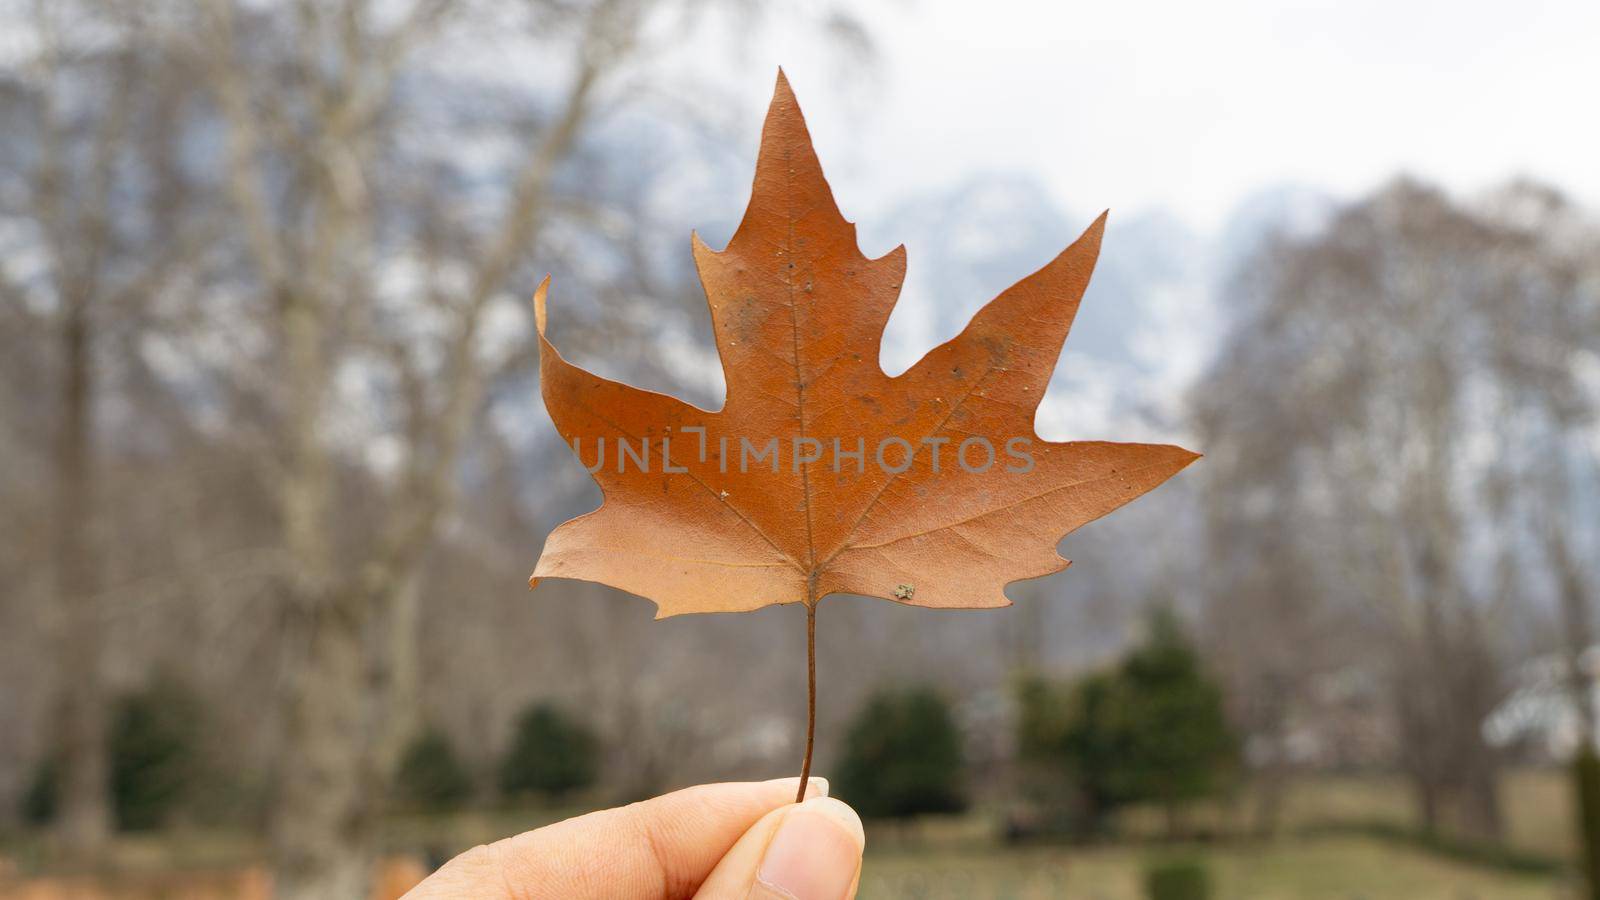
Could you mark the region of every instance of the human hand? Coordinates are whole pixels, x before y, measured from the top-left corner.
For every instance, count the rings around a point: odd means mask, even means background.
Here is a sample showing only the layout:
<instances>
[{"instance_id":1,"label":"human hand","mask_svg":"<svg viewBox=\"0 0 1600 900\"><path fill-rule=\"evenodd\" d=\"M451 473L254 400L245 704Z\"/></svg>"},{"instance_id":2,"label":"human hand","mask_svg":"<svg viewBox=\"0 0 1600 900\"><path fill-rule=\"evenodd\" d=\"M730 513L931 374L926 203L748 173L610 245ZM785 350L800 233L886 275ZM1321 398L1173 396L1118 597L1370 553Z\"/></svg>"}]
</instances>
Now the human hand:
<instances>
[{"instance_id":1,"label":"human hand","mask_svg":"<svg viewBox=\"0 0 1600 900\"><path fill-rule=\"evenodd\" d=\"M865 839L860 819L846 804L826 797L827 781L812 777L803 803L795 804L796 779L697 786L624 807L593 812L461 853L405 896L407 900L590 898L598 900L655 900L659 898L776 898L780 900L846 900L855 896Z\"/></svg>"}]
</instances>

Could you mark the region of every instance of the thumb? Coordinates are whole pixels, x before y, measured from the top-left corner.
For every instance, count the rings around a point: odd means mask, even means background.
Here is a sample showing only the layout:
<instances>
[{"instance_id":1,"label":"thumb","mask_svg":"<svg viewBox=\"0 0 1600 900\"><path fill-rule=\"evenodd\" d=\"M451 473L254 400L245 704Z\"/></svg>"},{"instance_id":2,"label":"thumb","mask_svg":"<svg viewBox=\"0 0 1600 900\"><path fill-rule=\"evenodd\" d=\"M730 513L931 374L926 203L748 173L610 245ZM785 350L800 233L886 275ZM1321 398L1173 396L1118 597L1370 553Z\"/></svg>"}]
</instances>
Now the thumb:
<instances>
[{"instance_id":1,"label":"thumb","mask_svg":"<svg viewBox=\"0 0 1600 900\"><path fill-rule=\"evenodd\" d=\"M764 816L743 835L717 865L695 896L704 900L755 898L761 900L846 900L855 896L865 842L864 830L857 814L840 800L822 797L777 809Z\"/></svg>"},{"instance_id":2,"label":"thumb","mask_svg":"<svg viewBox=\"0 0 1600 900\"><path fill-rule=\"evenodd\" d=\"M771 810L793 806L797 778L765 782L706 785L686 789L622 808L599 811L464 852L412 890L406 900L457 900L512 897L623 900L688 896L749 829ZM825 793L827 782L813 778L807 795Z\"/></svg>"}]
</instances>

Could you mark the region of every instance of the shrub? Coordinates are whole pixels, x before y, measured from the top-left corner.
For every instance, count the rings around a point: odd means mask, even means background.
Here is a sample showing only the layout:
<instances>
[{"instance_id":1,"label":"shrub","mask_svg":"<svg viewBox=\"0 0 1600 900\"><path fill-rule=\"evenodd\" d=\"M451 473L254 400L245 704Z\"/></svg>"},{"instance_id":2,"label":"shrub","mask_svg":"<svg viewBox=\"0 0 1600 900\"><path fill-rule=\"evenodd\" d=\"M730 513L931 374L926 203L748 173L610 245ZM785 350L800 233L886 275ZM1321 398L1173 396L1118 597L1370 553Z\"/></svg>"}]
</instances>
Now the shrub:
<instances>
[{"instance_id":1,"label":"shrub","mask_svg":"<svg viewBox=\"0 0 1600 900\"><path fill-rule=\"evenodd\" d=\"M61 770L59 759L56 755L50 755L40 760L35 767L26 789L21 798L20 810L22 821L33 826L43 826L51 824L55 819L59 805Z\"/></svg>"},{"instance_id":2,"label":"shrub","mask_svg":"<svg viewBox=\"0 0 1600 900\"><path fill-rule=\"evenodd\" d=\"M527 708L518 718L510 746L502 761L498 783L503 794L509 797L532 794L558 799L594 784L599 770L599 740L585 723L554 705L537 703Z\"/></svg>"},{"instance_id":3,"label":"shrub","mask_svg":"<svg viewBox=\"0 0 1600 900\"><path fill-rule=\"evenodd\" d=\"M1150 900L1208 900L1211 894L1209 875L1203 863L1197 860L1176 860L1151 864L1146 868L1144 877L1146 897Z\"/></svg>"},{"instance_id":4,"label":"shrub","mask_svg":"<svg viewBox=\"0 0 1600 900\"><path fill-rule=\"evenodd\" d=\"M439 812L460 808L471 797L472 783L470 775L459 759L451 742L444 733L428 727L406 747L396 774L396 789L403 803L428 811Z\"/></svg>"},{"instance_id":5,"label":"shrub","mask_svg":"<svg viewBox=\"0 0 1600 900\"><path fill-rule=\"evenodd\" d=\"M965 809L961 736L946 702L936 692L926 689L881 693L868 700L848 731L842 760L838 766L837 793L865 817L885 819L907 818L923 814L957 812Z\"/></svg>"},{"instance_id":6,"label":"shrub","mask_svg":"<svg viewBox=\"0 0 1600 900\"><path fill-rule=\"evenodd\" d=\"M1152 618L1148 639L1123 662L1119 675L1128 700L1120 711L1130 747L1124 787L1128 796L1174 805L1213 795L1222 788L1223 778L1233 765L1237 743L1225 715L1221 688L1204 673L1197 653L1188 640L1176 616L1169 611L1158 611Z\"/></svg>"},{"instance_id":7,"label":"shrub","mask_svg":"<svg viewBox=\"0 0 1600 900\"><path fill-rule=\"evenodd\" d=\"M200 704L190 691L174 680L159 678L144 689L123 698L116 707L109 736L111 756L111 791L117 825L124 830L146 830L166 825L178 808L192 795L191 786L203 776L199 748L201 733Z\"/></svg>"},{"instance_id":8,"label":"shrub","mask_svg":"<svg viewBox=\"0 0 1600 900\"><path fill-rule=\"evenodd\" d=\"M208 775L200 750L202 730L200 701L179 682L162 676L143 689L125 696L115 703L107 739L112 810L117 827L128 832L162 827L197 794L193 787ZM23 822L42 827L53 822L59 810L63 762L58 751L40 760L23 795L20 810Z\"/></svg>"},{"instance_id":9,"label":"shrub","mask_svg":"<svg viewBox=\"0 0 1600 900\"><path fill-rule=\"evenodd\" d=\"M1046 784L1031 787L1032 796L1056 798L1056 806L1045 818L1049 829L1063 828L1087 837L1101 831L1110 812L1136 799L1126 773L1129 766L1130 739L1124 724L1123 705L1129 700L1115 673L1101 673L1084 678L1076 684L1057 684L1038 679L1025 680L1021 688L1018 745L1020 756ZM1062 781L1069 787L1065 792L1052 789Z\"/></svg>"},{"instance_id":10,"label":"shrub","mask_svg":"<svg viewBox=\"0 0 1600 900\"><path fill-rule=\"evenodd\" d=\"M1026 764L1070 782L1074 808L1069 818L1079 830L1092 833L1103 829L1108 815L1123 804L1158 801L1174 816L1183 804L1218 792L1235 758L1236 742L1225 717L1221 691L1203 670L1175 615L1161 610L1152 617L1147 638L1112 671L1092 675L1068 686L1031 678L1019 686L1018 753Z\"/></svg>"}]
</instances>

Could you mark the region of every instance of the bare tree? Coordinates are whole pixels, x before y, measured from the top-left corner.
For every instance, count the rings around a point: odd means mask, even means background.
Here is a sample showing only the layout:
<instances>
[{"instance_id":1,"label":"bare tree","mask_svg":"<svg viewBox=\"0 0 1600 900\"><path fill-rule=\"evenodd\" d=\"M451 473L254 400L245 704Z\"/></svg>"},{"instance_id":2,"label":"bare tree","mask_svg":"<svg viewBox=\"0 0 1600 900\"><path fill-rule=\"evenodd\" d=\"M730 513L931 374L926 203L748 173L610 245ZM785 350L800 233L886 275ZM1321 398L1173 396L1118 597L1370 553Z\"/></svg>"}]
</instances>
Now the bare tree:
<instances>
[{"instance_id":1,"label":"bare tree","mask_svg":"<svg viewBox=\"0 0 1600 900\"><path fill-rule=\"evenodd\" d=\"M647 349L703 298L681 271L660 276L647 216L629 205L657 174L633 135L597 134L597 123L628 100L663 101L652 66L706 3L605 0L504 5L466 0L137 3L16 3L5 19L27 24L29 61L0 63L3 331L6 373L48 371L46 397L9 378L0 399L3 447L20 447L0 482L16 538L0 556L4 623L53 613L62 738L3 737L18 761L65 751L69 829L87 850L106 835L105 669L125 687L174 659L215 694L218 720L254 764L276 768L273 820L276 887L285 896L349 896L364 883L389 772L418 715L424 666L418 634L422 616L456 598L427 599L428 590L486 591L488 576L459 574L492 553L494 585L520 585L538 527L518 520L490 537L469 519L536 500L564 511L577 499L558 470L527 488L527 469L502 466L491 489L482 483L487 454L509 454L484 413L513 387L531 409L536 397L523 301L535 283L534 256L604 294L603 313L578 312L572 347L604 352L631 372L678 378L694 361ZM678 777L661 742L705 725L645 716L626 679L679 669L677 654L593 669L612 727L638 737L640 786ZM537 49L529 71L484 73L479 52ZM527 655L511 637L493 635L519 658L456 683L496 683ZM514 588L481 615L527 599ZM27 635L7 630L2 650L21 649ZM501 696L481 708L505 718Z\"/></svg>"},{"instance_id":2,"label":"bare tree","mask_svg":"<svg viewBox=\"0 0 1600 900\"><path fill-rule=\"evenodd\" d=\"M1544 408L1559 388L1569 397L1583 343L1569 316L1578 298L1569 263L1543 243L1543 231L1487 211L1463 207L1421 185L1401 181L1339 214L1324 232L1307 239L1281 238L1269 244L1240 277L1235 334L1195 397L1211 454L1213 542L1225 550L1213 601L1218 608L1252 596L1296 610L1329 609L1368 639L1319 664L1352 666L1380 660L1391 700L1399 763L1415 787L1421 819L1432 829L1448 816L1476 836L1496 836L1503 826L1496 786L1500 760L1484 740L1482 722L1502 694L1500 667L1513 626L1536 607L1533 571L1523 548L1525 510L1507 502L1505 485L1522 464L1524 450L1509 417ZM1266 640L1235 647L1234 663L1257 680L1303 677L1321 654L1281 657ZM1298 648L1318 639L1290 627L1277 638ZM1556 495L1549 515L1564 516L1575 499ZM1288 667L1272 676L1274 655Z\"/></svg>"},{"instance_id":3,"label":"bare tree","mask_svg":"<svg viewBox=\"0 0 1600 900\"><path fill-rule=\"evenodd\" d=\"M0 271L5 294L15 299L16 326L52 347L49 465L53 496L50 530L54 603L51 627L59 693L58 747L62 765L61 832L71 853L94 856L109 835L108 773L105 752L106 702L102 662L105 641L102 568L103 508L100 489L100 403L114 387L113 344L143 329L149 299L199 256L208 239L192 214L197 187L180 161L185 106L194 93L170 59L153 50L145 24L135 9L73 3L40 3L9 12L28 36L33 56L10 72L9 105L26 126L7 135L3 216L23 234L30 255L44 264L22 272Z\"/></svg>"},{"instance_id":4,"label":"bare tree","mask_svg":"<svg viewBox=\"0 0 1600 900\"><path fill-rule=\"evenodd\" d=\"M446 148L411 146L406 129L426 116L402 81L437 78L423 63L425 49L459 23L464 4L424 0L386 11L361 1L262 8L212 0L199 55L214 86L228 141L228 194L246 241L245 283L258 292L269 349L232 383L270 413L274 452L265 460L277 499L282 544L294 573L282 587L286 662L283 704L286 737L274 834L277 890L284 897L344 897L360 894L371 859L372 821L401 740L410 736L417 678L418 580L426 551L456 502L458 468L501 360L484 350L486 323L557 208L556 174L580 151L583 130L598 113L607 81L625 70L638 46L646 5L630 0L537 4L509 18L559 36L572 51L560 91L518 126L521 162L504 174L510 197L489 215L471 210L443 190L464 183ZM341 470L363 467L361 426L338 419L347 381L377 381L387 386L377 411L396 451L378 478L349 480Z\"/></svg>"}]
</instances>

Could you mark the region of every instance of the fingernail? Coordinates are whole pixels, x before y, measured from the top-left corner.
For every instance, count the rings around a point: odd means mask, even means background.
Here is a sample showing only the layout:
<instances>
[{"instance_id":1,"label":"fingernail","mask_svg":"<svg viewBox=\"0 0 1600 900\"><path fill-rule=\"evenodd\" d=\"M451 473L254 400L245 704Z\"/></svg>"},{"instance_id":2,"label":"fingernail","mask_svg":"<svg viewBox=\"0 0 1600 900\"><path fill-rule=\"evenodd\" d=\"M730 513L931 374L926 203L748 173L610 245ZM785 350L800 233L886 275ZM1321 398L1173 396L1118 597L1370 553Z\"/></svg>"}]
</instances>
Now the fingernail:
<instances>
[{"instance_id":1,"label":"fingernail","mask_svg":"<svg viewBox=\"0 0 1600 900\"><path fill-rule=\"evenodd\" d=\"M757 882L769 895L794 900L844 900L856 876L864 846L864 834L860 820L851 808L836 800L821 798L802 803L786 815L769 845L757 872Z\"/></svg>"},{"instance_id":2,"label":"fingernail","mask_svg":"<svg viewBox=\"0 0 1600 900\"><path fill-rule=\"evenodd\" d=\"M826 778L819 776L810 776L807 783L806 798L810 799L828 796L829 784ZM799 777L789 777L767 780L767 784L785 784L789 786L792 792L798 788Z\"/></svg>"}]
</instances>

